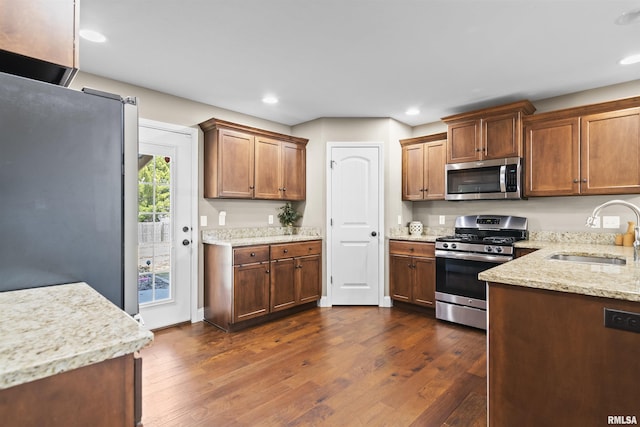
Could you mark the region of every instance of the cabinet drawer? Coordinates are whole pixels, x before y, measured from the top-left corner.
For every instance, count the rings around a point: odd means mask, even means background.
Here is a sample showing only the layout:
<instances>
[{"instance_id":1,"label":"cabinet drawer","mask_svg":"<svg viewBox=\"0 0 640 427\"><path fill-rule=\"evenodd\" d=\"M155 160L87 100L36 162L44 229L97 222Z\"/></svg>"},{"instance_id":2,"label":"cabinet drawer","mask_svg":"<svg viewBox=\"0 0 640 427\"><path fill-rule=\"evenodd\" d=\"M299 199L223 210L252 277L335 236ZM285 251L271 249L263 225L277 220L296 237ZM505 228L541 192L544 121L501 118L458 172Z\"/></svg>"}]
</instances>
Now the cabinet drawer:
<instances>
[{"instance_id":1,"label":"cabinet drawer","mask_svg":"<svg viewBox=\"0 0 640 427\"><path fill-rule=\"evenodd\" d=\"M233 264L236 265L253 263L267 261L269 260L269 245L263 245L261 246L253 246L237 248L233 249Z\"/></svg>"},{"instance_id":2,"label":"cabinet drawer","mask_svg":"<svg viewBox=\"0 0 640 427\"><path fill-rule=\"evenodd\" d=\"M408 242L410 241L389 241L389 252L393 254L416 256L427 257L435 257L435 243Z\"/></svg>"},{"instance_id":3,"label":"cabinet drawer","mask_svg":"<svg viewBox=\"0 0 640 427\"><path fill-rule=\"evenodd\" d=\"M321 254L322 248L322 241L305 241L305 242L278 244L271 245L271 259L279 259L304 256L309 255Z\"/></svg>"}]
</instances>

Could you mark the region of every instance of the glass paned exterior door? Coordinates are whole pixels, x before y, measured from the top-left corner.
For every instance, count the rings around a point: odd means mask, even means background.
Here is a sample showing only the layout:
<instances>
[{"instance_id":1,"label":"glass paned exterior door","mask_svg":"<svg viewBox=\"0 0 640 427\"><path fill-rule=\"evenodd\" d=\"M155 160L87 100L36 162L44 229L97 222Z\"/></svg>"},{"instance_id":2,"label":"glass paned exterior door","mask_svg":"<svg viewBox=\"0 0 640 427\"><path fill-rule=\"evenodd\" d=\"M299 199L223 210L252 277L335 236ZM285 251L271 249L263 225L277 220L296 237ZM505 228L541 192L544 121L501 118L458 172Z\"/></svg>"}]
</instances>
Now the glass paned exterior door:
<instances>
[{"instance_id":1,"label":"glass paned exterior door","mask_svg":"<svg viewBox=\"0 0 640 427\"><path fill-rule=\"evenodd\" d=\"M172 166L171 157L140 153L139 158L139 171L138 186L139 196L138 233L138 281L139 305L165 301L172 298L171 258L172 252L171 232L172 228L172 193Z\"/></svg>"}]
</instances>

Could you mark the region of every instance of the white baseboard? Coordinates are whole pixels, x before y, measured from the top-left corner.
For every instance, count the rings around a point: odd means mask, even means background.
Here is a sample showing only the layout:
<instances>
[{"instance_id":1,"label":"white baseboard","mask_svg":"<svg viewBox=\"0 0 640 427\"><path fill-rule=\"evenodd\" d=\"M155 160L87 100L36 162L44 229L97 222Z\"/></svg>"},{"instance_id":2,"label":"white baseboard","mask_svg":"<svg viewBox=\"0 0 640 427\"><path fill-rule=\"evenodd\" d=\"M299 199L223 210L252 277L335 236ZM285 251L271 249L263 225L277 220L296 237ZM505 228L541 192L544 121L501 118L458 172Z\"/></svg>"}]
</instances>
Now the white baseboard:
<instances>
[{"instance_id":1,"label":"white baseboard","mask_svg":"<svg viewBox=\"0 0 640 427\"><path fill-rule=\"evenodd\" d=\"M332 307L332 305L328 297L326 296L322 296L318 304L319 307Z\"/></svg>"},{"instance_id":2,"label":"white baseboard","mask_svg":"<svg viewBox=\"0 0 640 427\"><path fill-rule=\"evenodd\" d=\"M393 307L392 300L390 297L391 296L385 296L379 306L382 307Z\"/></svg>"},{"instance_id":3,"label":"white baseboard","mask_svg":"<svg viewBox=\"0 0 640 427\"><path fill-rule=\"evenodd\" d=\"M204 308L202 307L197 310L194 317L192 317L191 322L194 323L199 322L204 320Z\"/></svg>"}]
</instances>

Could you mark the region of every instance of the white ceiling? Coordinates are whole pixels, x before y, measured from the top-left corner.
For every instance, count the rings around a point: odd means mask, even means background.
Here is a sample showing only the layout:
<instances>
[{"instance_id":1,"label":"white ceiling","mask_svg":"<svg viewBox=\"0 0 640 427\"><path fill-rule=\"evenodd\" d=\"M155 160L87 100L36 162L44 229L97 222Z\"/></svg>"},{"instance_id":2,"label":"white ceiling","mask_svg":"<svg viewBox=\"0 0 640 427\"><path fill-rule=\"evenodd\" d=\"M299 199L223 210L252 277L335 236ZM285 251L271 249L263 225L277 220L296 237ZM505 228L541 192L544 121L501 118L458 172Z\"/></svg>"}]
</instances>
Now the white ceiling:
<instances>
[{"instance_id":1,"label":"white ceiling","mask_svg":"<svg viewBox=\"0 0 640 427\"><path fill-rule=\"evenodd\" d=\"M640 23L617 25L614 20L626 11L640 8L639 0L204 0L80 0L80 27L102 31L108 39L104 44L80 42L80 70L86 72L289 125L294 125L321 117L391 117L413 126L431 122L455 113L522 99L536 100L640 78L640 64L621 66L616 63L627 54L640 53ZM264 105L260 99L270 93L281 99L277 105ZM415 117L404 114L408 108L419 108L421 113Z\"/></svg>"}]
</instances>

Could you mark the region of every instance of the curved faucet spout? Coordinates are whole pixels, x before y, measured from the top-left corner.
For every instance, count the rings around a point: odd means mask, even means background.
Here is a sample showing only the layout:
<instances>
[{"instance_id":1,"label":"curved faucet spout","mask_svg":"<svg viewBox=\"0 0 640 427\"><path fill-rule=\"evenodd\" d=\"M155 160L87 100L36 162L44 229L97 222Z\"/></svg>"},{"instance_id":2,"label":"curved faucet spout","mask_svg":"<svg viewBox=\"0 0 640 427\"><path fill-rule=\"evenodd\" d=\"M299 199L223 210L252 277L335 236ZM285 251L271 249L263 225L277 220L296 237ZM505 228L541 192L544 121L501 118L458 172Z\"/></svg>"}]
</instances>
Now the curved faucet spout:
<instances>
[{"instance_id":1,"label":"curved faucet spout","mask_svg":"<svg viewBox=\"0 0 640 427\"><path fill-rule=\"evenodd\" d=\"M633 245L634 247L634 262L640 262L640 208L632 203L622 200L611 200L600 205L595 208L591 216L587 218L586 226L595 227L597 219L601 210L606 207L613 205L618 205L625 206L632 210L636 214L635 237Z\"/></svg>"}]
</instances>

